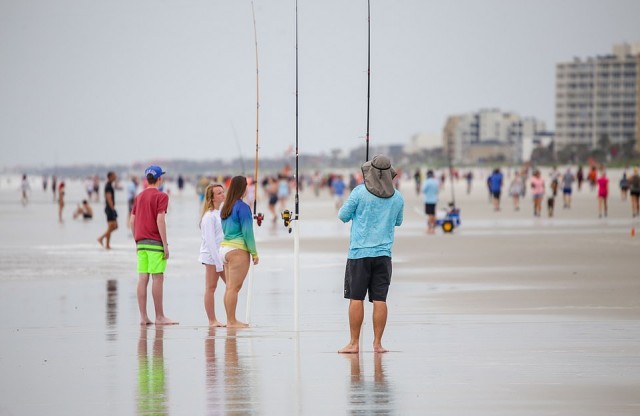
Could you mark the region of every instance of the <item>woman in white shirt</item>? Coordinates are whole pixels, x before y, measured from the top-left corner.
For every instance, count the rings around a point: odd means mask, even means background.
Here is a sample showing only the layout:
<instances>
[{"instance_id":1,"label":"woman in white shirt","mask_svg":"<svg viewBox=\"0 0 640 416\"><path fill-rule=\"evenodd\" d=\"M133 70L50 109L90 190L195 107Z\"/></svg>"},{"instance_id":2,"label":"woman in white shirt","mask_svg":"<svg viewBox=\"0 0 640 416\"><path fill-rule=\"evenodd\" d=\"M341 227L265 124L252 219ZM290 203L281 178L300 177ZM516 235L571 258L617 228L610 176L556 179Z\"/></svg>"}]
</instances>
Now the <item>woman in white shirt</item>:
<instances>
[{"instance_id":1,"label":"woman in white shirt","mask_svg":"<svg viewBox=\"0 0 640 416\"><path fill-rule=\"evenodd\" d=\"M200 223L201 235L202 239L199 260L205 267L205 283L204 304L210 326L215 327L223 327L225 325L217 320L215 315L214 300L214 294L217 287L218 279L221 278L226 284L222 258L219 253L220 244L224 237L220 216L220 208L225 198L225 194L223 186L219 184L211 184L206 187L203 205L203 210Z\"/></svg>"}]
</instances>

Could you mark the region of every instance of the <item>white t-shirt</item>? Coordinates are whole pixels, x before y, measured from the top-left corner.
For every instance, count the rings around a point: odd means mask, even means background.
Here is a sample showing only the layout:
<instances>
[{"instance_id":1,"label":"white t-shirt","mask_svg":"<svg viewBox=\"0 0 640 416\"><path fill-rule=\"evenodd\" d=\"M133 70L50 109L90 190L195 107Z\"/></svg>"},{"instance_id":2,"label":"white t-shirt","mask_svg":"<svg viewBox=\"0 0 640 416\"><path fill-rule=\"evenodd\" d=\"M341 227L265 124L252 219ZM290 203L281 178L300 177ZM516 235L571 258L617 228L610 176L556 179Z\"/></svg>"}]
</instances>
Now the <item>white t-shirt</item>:
<instances>
[{"instance_id":1,"label":"white t-shirt","mask_svg":"<svg viewBox=\"0 0 640 416\"><path fill-rule=\"evenodd\" d=\"M224 234L222 228L220 214L220 210L214 210L210 211L207 211L202 218L200 226L202 239L200 251L199 261L202 263L216 266L216 271L220 272L223 271L223 262L219 252L220 244L224 238Z\"/></svg>"}]
</instances>

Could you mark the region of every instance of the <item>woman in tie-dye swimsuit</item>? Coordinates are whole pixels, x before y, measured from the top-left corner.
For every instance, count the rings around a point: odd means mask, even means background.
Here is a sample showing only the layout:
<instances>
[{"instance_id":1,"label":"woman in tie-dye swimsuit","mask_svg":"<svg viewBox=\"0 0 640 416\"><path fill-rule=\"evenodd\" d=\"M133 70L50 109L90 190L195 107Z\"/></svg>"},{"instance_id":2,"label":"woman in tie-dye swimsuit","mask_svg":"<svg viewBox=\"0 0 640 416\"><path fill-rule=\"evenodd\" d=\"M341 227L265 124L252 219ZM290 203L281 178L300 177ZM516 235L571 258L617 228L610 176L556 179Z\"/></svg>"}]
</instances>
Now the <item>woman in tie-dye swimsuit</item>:
<instances>
[{"instance_id":1,"label":"woman in tie-dye swimsuit","mask_svg":"<svg viewBox=\"0 0 640 416\"><path fill-rule=\"evenodd\" d=\"M247 179L243 176L236 176L232 180L227 192L221 212L222 226L224 234L224 238L220 245L220 253L225 265L226 287L224 298L225 309L227 316L227 327L247 327L249 324L236 320L236 310L238 294L244 282L250 266L250 257L256 266L259 261L253 230L253 216L250 207L242 199L247 189Z\"/></svg>"}]
</instances>

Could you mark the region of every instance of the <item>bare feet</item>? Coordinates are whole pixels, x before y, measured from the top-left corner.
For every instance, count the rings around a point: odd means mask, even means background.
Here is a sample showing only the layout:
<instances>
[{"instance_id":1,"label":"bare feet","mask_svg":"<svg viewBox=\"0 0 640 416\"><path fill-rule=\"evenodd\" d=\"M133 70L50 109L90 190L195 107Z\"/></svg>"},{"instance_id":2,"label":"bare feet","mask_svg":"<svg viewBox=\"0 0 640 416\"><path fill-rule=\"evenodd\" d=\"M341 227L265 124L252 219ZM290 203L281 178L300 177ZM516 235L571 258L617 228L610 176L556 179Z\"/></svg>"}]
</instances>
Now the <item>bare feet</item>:
<instances>
[{"instance_id":1,"label":"bare feet","mask_svg":"<svg viewBox=\"0 0 640 416\"><path fill-rule=\"evenodd\" d=\"M180 323L176 321L174 321L166 317L156 317L155 325L176 325Z\"/></svg>"},{"instance_id":2,"label":"bare feet","mask_svg":"<svg viewBox=\"0 0 640 416\"><path fill-rule=\"evenodd\" d=\"M224 324L216 320L214 321L209 321L209 326L212 327L226 327L226 324Z\"/></svg>"},{"instance_id":3,"label":"bare feet","mask_svg":"<svg viewBox=\"0 0 640 416\"><path fill-rule=\"evenodd\" d=\"M102 246L104 247L103 238L105 237L101 237L97 239L98 243Z\"/></svg>"},{"instance_id":4,"label":"bare feet","mask_svg":"<svg viewBox=\"0 0 640 416\"><path fill-rule=\"evenodd\" d=\"M248 328L249 326L249 324L239 321L228 321L227 323L227 327L230 328Z\"/></svg>"},{"instance_id":5,"label":"bare feet","mask_svg":"<svg viewBox=\"0 0 640 416\"><path fill-rule=\"evenodd\" d=\"M145 326L152 325L153 323L150 319L146 318L146 319L141 320L140 324L141 326Z\"/></svg>"},{"instance_id":6,"label":"bare feet","mask_svg":"<svg viewBox=\"0 0 640 416\"><path fill-rule=\"evenodd\" d=\"M338 353L349 354L355 354L359 353L359 346L358 344L354 344L356 345L349 343L351 344L348 344L343 348L339 350L338 349Z\"/></svg>"},{"instance_id":7,"label":"bare feet","mask_svg":"<svg viewBox=\"0 0 640 416\"><path fill-rule=\"evenodd\" d=\"M385 353L389 351L390 350L386 349L380 345L374 345L373 348L375 353Z\"/></svg>"}]
</instances>

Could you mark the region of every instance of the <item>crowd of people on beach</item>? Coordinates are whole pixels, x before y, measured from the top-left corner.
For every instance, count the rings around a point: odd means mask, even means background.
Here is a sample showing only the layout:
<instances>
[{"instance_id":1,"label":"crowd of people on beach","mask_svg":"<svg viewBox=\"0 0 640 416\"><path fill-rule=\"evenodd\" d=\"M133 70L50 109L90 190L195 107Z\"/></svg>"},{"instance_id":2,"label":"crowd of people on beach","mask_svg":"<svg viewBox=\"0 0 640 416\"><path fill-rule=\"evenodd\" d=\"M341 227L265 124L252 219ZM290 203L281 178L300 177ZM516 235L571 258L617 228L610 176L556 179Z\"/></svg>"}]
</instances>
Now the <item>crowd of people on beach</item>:
<instances>
[{"instance_id":1,"label":"crowd of people on beach","mask_svg":"<svg viewBox=\"0 0 640 416\"><path fill-rule=\"evenodd\" d=\"M606 218L608 214L608 204L610 193L610 182L605 166L592 164L586 173L581 165L574 171L571 165L561 172L556 166L552 168L546 181L540 169L526 165L519 169L510 170L507 179L499 167L494 168L486 177L486 185L489 201L496 212L502 211L501 198L505 192L511 200L514 211L520 211L521 201L526 197L527 189L531 191L534 217L542 217L543 203L545 202L548 217L553 217L556 205L562 192L562 209L570 210L572 206L572 196L575 191L582 191L583 183L587 183L591 192L595 192L597 197L597 212L599 218ZM423 195L427 220L427 233L432 235L435 231L436 206L447 181L447 173L444 169L438 178L433 169L427 169L425 180L421 170L417 169L414 175L416 193ZM640 178L638 167L634 167L629 175L625 168L618 183L622 202L630 199L632 219L639 215ZM474 171L470 170L463 175L466 185L466 193L470 193L473 185ZM449 176L450 182L457 182L461 176L458 170L450 169Z\"/></svg>"},{"instance_id":2,"label":"crowd of people on beach","mask_svg":"<svg viewBox=\"0 0 640 416\"><path fill-rule=\"evenodd\" d=\"M272 223L280 217L275 209L285 209L293 192L310 186L317 197L325 189L332 195L339 220L353 223L345 277L345 298L349 300L350 341L339 353L357 353L366 295L373 304L374 352L388 351L382 346L382 337L387 318L386 299L391 277L391 250L394 238L394 228L402 224L404 200L397 188L399 177L386 156L379 155L363 165L361 174L351 174L347 181L342 173L322 175L318 172L296 179L287 165L276 175L265 176L258 184L252 177L238 176L213 177L203 176L197 179L195 186L202 209L200 217L201 244L198 259L205 270L204 307L210 327L246 328L250 323L240 321L236 315L238 296L246 278L251 264L258 265L260 260L253 231L255 210L252 206L260 186L267 199ZM170 190L164 188L165 171L159 165L151 165L145 171L141 181L134 174L123 188L115 171L108 172L102 193L107 224L107 230L96 239L105 250L111 249L111 236L118 228L118 213L116 207L116 190L125 190L128 208L128 225L136 243L138 282L136 291L141 325L173 325L179 323L165 316L163 298L164 275L170 255L166 222ZM100 202L100 177L92 176L83 181L86 197L73 213L73 218L93 219L92 202ZM223 299L226 322L218 319L215 312L214 295L221 280L225 286ZM63 219L64 183L53 176L51 180L55 200L59 201L59 222ZM30 186L25 174L21 187L23 204L27 205ZM147 310L149 281L156 320L151 320ZM179 192L184 188L185 179L180 175L178 182ZM47 178L43 177L43 190L47 189Z\"/></svg>"},{"instance_id":3,"label":"crowd of people on beach","mask_svg":"<svg viewBox=\"0 0 640 416\"><path fill-rule=\"evenodd\" d=\"M295 191L310 188L316 197L327 192L332 196L338 218L344 222L352 222L350 245L345 276L345 298L350 299L349 312L350 341L339 353L357 353L363 316L363 302L366 295L373 304L374 351L385 352L381 341L387 316L386 298L391 276L391 249L394 238L393 229L402 224L404 200L399 191L401 174L393 169L387 156L378 155L362 166L361 172L348 175L338 173L303 175L297 181L288 165L275 175L264 176L258 184L251 176L200 176L194 183L201 207L200 222L201 243L198 260L205 268L204 307L210 327L246 328L249 324L238 319L236 315L238 296L252 264L257 265L260 261L253 231L256 214L255 202L258 191L262 192L267 201L271 222L276 223ZM137 293L141 325L170 325L179 323L165 316L163 302L163 285L169 250L165 217L168 211L170 190L165 188L165 170L153 164L146 169L142 178L132 174L124 187L118 181L118 175L112 171L107 174L102 193L107 224L106 231L97 238L98 243L107 250L111 248L111 234L118 229L118 213L116 207L116 190L125 190L128 210L127 224L136 243L138 280ZM575 172L571 166L560 170L555 167L544 177L539 169L525 166L521 169L508 170L506 176L498 166L486 175L486 187L490 204L495 212L502 211L501 197L506 190L515 211L521 210L521 201L530 190L534 217L542 217L543 203L546 199L547 216L553 217L556 201L562 192L562 209L572 209L572 195L586 184L598 197L598 217L607 217L610 186L605 167L592 165L586 172L580 165ZM472 191L475 177L484 176L471 170L463 174L454 169L437 173L434 169L416 170L413 176L416 194L422 195L427 222L427 234L435 234L437 205L449 178L451 186L459 180L465 180L467 194ZM630 198L633 218L639 216L640 177L637 166L629 174L625 169L619 182L620 198L624 201ZM84 180L86 196L73 212L73 217L88 221L94 217L91 202L100 202L100 178L96 175ZM66 183L52 175L50 184L54 200L58 206L58 219L62 223ZM223 299L226 322L218 319L215 312L214 295L221 280L225 286ZM28 205L31 187L26 173L20 184L22 205ZM150 281L156 320L151 320L147 311L147 294ZM177 181L178 189L181 193L189 179L179 175ZM43 191L47 190L48 180L43 176Z\"/></svg>"}]
</instances>

